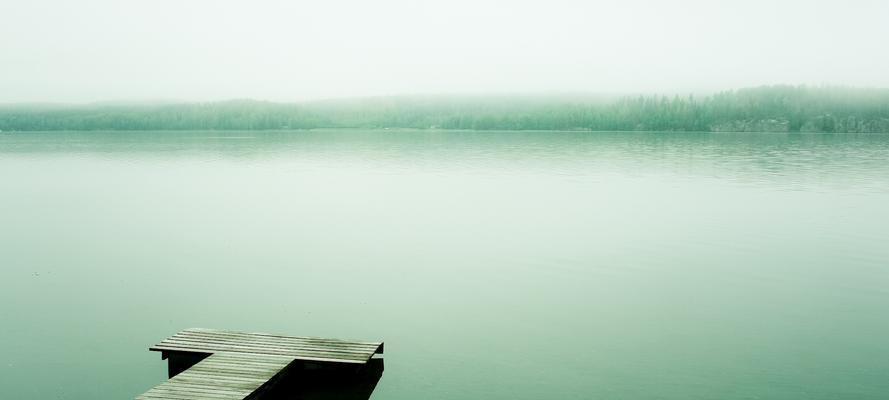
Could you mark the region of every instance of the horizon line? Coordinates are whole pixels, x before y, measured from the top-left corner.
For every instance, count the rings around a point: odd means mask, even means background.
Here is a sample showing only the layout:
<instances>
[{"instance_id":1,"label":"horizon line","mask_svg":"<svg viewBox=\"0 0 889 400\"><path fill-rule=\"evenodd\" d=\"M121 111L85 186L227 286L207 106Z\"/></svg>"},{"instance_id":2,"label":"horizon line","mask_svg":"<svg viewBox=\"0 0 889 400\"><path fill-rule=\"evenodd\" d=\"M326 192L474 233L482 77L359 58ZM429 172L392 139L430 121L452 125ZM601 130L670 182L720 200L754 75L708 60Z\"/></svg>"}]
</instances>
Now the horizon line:
<instances>
[{"instance_id":1,"label":"horizon line","mask_svg":"<svg viewBox=\"0 0 889 400\"><path fill-rule=\"evenodd\" d=\"M488 92L425 92L388 94L320 97L306 99L276 100L253 97L229 97L213 99L143 98L124 98L84 101L1 101L0 107L11 106L91 106L114 105L162 105L220 103L240 101L281 104L306 104L345 101L362 101L371 100L417 98L497 98L501 97L538 98L578 97L590 99L610 100L636 96L661 97L688 96L702 96L707 97L716 94L752 89L784 87L826 89L889 90L889 87L823 83L819 84L806 84L781 83L738 87L715 90L665 91L604 91L600 92L590 91L565 91L561 90L543 91L522 91L510 92L506 91Z\"/></svg>"}]
</instances>

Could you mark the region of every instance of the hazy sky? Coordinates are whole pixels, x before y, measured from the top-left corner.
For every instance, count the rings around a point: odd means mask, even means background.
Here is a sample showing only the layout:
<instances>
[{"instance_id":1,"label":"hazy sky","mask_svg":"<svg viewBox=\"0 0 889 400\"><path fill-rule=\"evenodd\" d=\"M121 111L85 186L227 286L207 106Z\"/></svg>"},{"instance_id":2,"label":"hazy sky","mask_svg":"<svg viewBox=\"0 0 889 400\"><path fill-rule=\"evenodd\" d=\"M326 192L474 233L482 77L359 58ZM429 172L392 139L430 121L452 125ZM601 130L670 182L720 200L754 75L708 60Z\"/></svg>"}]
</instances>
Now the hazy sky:
<instances>
[{"instance_id":1,"label":"hazy sky","mask_svg":"<svg viewBox=\"0 0 889 400\"><path fill-rule=\"evenodd\" d=\"M835 84L889 87L889 0L800 1L762 0L727 1L669 0L574 1L400 0L347 1L95 0L0 0L0 102L163 99L204 100L245 97L276 100L419 93L488 92L665 92L705 91L773 83Z\"/></svg>"}]
</instances>

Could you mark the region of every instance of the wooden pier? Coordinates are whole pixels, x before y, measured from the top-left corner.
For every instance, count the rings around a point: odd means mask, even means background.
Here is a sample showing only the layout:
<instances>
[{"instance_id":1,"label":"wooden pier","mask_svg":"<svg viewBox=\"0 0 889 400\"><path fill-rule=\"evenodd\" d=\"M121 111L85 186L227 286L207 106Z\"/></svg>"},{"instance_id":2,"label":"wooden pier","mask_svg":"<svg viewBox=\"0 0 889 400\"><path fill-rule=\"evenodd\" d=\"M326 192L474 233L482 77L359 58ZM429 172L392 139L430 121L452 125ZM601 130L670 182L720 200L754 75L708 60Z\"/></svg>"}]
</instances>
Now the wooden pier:
<instances>
[{"instance_id":1,"label":"wooden pier","mask_svg":"<svg viewBox=\"0 0 889 400\"><path fill-rule=\"evenodd\" d=\"M169 380L135 398L139 400L228 400L282 398L290 397L289 392L299 389L300 375L313 376L306 381L318 381L318 370L347 371L344 380L359 385L352 389L340 384L349 394L332 395L332 398L368 398L382 372L382 360L374 356L383 353L383 343L275 335L262 333L249 333L194 328L184 330L152 346L149 350L162 352L162 359L167 359ZM365 379L356 380L362 371L370 375L369 385Z\"/></svg>"}]
</instances>

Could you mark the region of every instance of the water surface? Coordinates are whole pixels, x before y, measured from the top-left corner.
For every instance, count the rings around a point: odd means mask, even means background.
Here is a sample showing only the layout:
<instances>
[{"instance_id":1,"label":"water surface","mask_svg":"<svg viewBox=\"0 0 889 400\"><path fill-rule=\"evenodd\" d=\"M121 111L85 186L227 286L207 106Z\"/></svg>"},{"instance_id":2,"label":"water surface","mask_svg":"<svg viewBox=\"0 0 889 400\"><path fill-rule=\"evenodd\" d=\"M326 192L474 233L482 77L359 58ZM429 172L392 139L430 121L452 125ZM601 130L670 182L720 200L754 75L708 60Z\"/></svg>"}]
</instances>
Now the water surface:
<instances>
[{"instance_id":1,"label":"water surface","mask_svg":"<svg viewBox=\"0 0 889 400\"><path fill-rule=\"evenodd\" d=\"M180 329L192 326L386 341L386 369L374 399L885 399L889 388L889 135L386 131L323 131L271 132L100 132L0 133L0 397L12 399L129 399L165 379L165 364L146 347Z\"/></svg>"}]
</instances>

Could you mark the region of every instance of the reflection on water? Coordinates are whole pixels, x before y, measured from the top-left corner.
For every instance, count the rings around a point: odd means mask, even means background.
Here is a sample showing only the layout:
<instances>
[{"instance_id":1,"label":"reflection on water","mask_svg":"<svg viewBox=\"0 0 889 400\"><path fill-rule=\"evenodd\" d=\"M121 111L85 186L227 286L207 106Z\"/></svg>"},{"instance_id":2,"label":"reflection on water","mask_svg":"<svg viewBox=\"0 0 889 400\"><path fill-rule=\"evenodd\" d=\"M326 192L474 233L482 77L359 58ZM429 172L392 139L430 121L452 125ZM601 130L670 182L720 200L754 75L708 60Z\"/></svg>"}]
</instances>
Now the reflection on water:
<instances>
[{"instance_id":1,"label":"reflection on water","mask_svg":"<svg viewBox=\"0 0 889 400\"><path fill-rule=\"evenodd\" d=\"M778 134L577 132L366 131L343 130L314 130L310 131L232 132L179 132L173 131L143 132L56 132L0 133L0 149L5 154L62 154L109 158L121 160L136 158L179 160L197 157L205 161L220 159L261 162L299 157L318 162L358 161L388 167L439 169L444 173L459 168L487 167L526 173L533 166L546 168L545 172L570 176L600 171L604 168L625 173L662 171L712 175L717 177L750 181L783 179L790 186L797 184L800 177L815 179L822 175L845 176L844 185L887 183L881 168L889 140L882 134Z\"/></svg>"},{"instance_id":2,"label":"reflection on water","mask_svg":"<svg viewBox=\"0 0 889 400\"><path fill-rule=\"evenodd\" d=\"M0 398L130 398L167 377L146 346L185 325L312 336L386 340L388 365L372 396L381 399L587 399L591 398L734 399L881 399L889 390L889 318L889 227L889 135L342 131L281 132L138 132L0 133L0 355Z\"/></svg>"}]
</instances>

